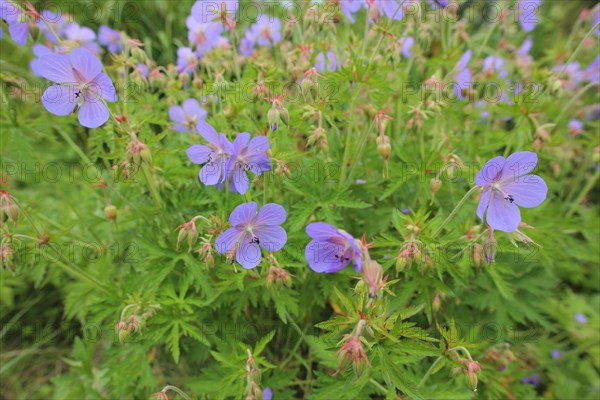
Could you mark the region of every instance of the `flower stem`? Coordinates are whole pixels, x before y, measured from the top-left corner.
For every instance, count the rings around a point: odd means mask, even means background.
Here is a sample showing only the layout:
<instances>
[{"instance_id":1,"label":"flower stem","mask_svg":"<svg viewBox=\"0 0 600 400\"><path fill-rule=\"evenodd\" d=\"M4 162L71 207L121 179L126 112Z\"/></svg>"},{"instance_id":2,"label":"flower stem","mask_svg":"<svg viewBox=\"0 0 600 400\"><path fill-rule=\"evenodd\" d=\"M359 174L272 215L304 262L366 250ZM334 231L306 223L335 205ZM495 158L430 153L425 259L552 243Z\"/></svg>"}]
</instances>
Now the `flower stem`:
<instances>
[{"instance_id":1,"label":"flower stem","mask_svg":"<svg viewBox=\"0 0 600 400\"><path fill-rule=\"evenodd\" d=\"M140 168L144 177L144 178L153 198L155 204L158 208L162 208L162 203L160 195L158 191L158 190L154 184L154 181L150 178L148 169L147 168L146 164L142 162Z\"/></svg>"},{"instance_id":2,"label":"flower stem","mask_svg":"<svg viewBox=\"0 0 600 400\"><path fill-rule=\"evenodd\" d=\"M469 190L459 202L455 207L450 214L442 223L438 228L432 235L432 239L435 239L447 224L455 215L460 208L466 201L475 191L479 190L479 186L475 186Z\"/></svg>"},{"instance_id":3,"label":"flower stem","mask_svg":"<svg viewBox=\"0 0 600 400\"><path fill-rule=\"evenodd\" d=\"M584 198L595 186L597 181L600 176L600 169L596 169L596 170L592 178L588 181L586 185L577 198L572 202L571 202L568 210L566 214L567 218L572 216L576 209L575 207L581 203Z\"/></svg>"},{"instance_id":4,"label":"flower stem","mask_svg":"<svg viewBox=\"0 0 600 400\"><path fill-rule=\"evenodd\" d=\"M576 101L588 90L593 87L597 86L597 82L590 82L578 92L570 98L569 102L562 108L561 112L558 116L554 121L555 126L553 128L550 133L554 133L567 112L572 112L572 108L571 108L575 101Z\"/></svg>"},{"instance_id":5,"label":"flower stem","mask_svg":"<svg viewBox=\"0 0 600 400\"><path fill-rule=\"evenodd\" d=\"M36 232L40 239L43 235L41 231L34 222L32 218L29 214L24 208L17 200L14 196L9 196L11 197L11 201L14 202L21 212L26 218Z\"/></svg>"},{"instance_id":6,"label":"flower stem","mask_svg":"<svg viewBox=\"0 0 600 400\"><path fill-rule=\"evenodd\" d=\"M168 385L161 390L162 393L165 393L169 391L173 391L180 395L184 400L191 400L191 397L190 397L184 392L180 389L174 386Z\"/></svg>"},{"instance_id":7,"label":"flower stem","mask_svg":"<svg viewBox=\"0 0 600 400\"><path fill-rule=\"evenodd\" d=\"M417 386L417 389L423 386L423 385L432 373L435 367L443 358L443 356L439 356L434 362L428 370Z\"/></svg>"},{"instance_id":8,"label":"flower stem","mask_svg":"<svg viewBox=\"0 0 600 400\"><path fill-rule=\"evenodd\" d=\"M465 347L461 346L456 346L458 347L455 347L447 350L450 351L455 351L460 350L464 352L472 363L473 360L470 353Z\"/></svg>"}]
</instances>

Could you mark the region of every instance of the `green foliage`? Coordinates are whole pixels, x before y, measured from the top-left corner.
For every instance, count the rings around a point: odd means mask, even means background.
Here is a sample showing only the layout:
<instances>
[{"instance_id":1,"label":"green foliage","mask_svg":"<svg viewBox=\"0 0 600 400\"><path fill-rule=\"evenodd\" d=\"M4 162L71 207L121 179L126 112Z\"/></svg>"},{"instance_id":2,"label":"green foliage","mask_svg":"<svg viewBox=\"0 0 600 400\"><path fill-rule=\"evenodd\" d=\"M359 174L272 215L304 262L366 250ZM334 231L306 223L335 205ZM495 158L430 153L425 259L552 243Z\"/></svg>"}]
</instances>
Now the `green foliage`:
<instances>
[{"instance_id":1,"label":"green foliage","mask_svg":"<svg viewBox=\"0 0 600 400\"><path fill-rule=\"evenodd\" d=\"M598 216L599 134L597 82L571 87L572 77L558 72L567 59L587 68L598 54L598 36L590 32L593 14L581 14L592 2L542 2L529 58L516 53L527 36L510 10L502 21L485 21L479 2L458 1L463 22L412 15L396 22L384 17L370 24L363 8L352 25L338 9L335 23L315 22L310 13L298 14L298 25L283 23L283 42L269 48L260 46L249 59L222 45L205 55L188 81L175 70L177 48L188 45L185 21L193 2L163 0L122 2L85 0L76 4L100 9L94 20L76 8L74 20L95 30L105 23L144 43L143 47L116 55L100 52L105 69L118 88L120 101L110 105L112 119L97 129L82 128L74 115L54 117L26 90L48 83L28 70L33 38L22 48L11 41L2 21L0 132L2 201L14 201L19 218L11 219L7 203L1 203L0 342L2 398L104 399L125 398L144 399L154 393L197 399L260 398L269 386L275 398L346 399L597 398L600 387L600 226ZM184 150L203 141L198 135L173 131L168 108L190 98L206 101L207 121L231 140L240 132L269 136L272 170L252 179L246 196L198 182L199 166L191 163ZM547 201L533 209L521 209L524 224L517 233L491 232L475 214L479 192L469 192L476 172L490 158L526 150L538 153L537 172L549 186ZM285 248L264 256L258 267L247 271L214 249L215 239L227 228L230 211L243 202L280 203L287 211ZM309 268L305 255L307 223L325 221L364 241L362 275L349 267L336 274L317 274ZM452 81L458 59L469 48L474 54L469 65L478 83L495 83L512 95L510 82L534 83L509 102L454 101L435 93L411 93L407 84ZM344 64L315 78L321 90L308 97L299 84L321 51L332 50ZM290 120L269 131L269 98L288 85L298 90L282 100ZM483 71L482 60L489 56L503 57L509 81ZM252 22L242 18L225 36L234 47ZM194 219L199 236L178 240L181 225ZM128 149L137 139L147 147L151 157L132 156ZM415 38L409 59L400 54L405 35ZM144 61L153 73L143 80L132 67ZM577 118L583 122L582 133L570 134L568 121ZM376 288L369 283L366 263L372 261L376 275ZM261 82L270 85L268 93L255 93ZM392 149L387 157L379 145L387 140ZM46 43L45 36L34 32L36 44ZM485 96L482 88L475 90L474 101ZM110 12L115 7L125 13L119 18ZM116 219L104 209L116 206Z\"/></svg>"}]
</instances>

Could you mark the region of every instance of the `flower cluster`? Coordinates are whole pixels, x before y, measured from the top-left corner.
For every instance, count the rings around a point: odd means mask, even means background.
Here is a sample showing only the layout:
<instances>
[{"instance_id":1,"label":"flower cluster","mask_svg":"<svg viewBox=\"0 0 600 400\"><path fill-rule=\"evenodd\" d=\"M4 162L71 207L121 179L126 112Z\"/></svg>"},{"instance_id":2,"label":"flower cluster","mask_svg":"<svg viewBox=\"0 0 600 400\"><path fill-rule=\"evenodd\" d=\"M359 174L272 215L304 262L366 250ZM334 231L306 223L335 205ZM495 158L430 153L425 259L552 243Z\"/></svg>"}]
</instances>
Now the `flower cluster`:
<instances>
[{"instance_id":1,"label":"flower cluster","mask_svg":"<svg viewBox=\"0 0 600 400\"><path fill-rule=\"evenodd\" d=\"M242 56L249 57L254 51L255 45L266 47L271 47L279 43L282 37L281 32L281 22L278 18L265 15L260 15L257 20L245 33L244 37L241 39L239 47L239 52Z\"/></svg>"},{"instance_id":2,"label":"flower cluster","mask_svg":"<svg viewBox=\"0 0 600 400\"><path fill-rule=\"evenodd\" d=\"M245 194L248 190L250 181L248 176L248 172L258 175L271 169L271 163L266 153L269 148L269 139L265 136L259 136L252 138L250 134L246 132L239 133L232 144L223 133L218 133L211 125L201 120L196 126L198 132L209 145L192 145L187 151L187 155L194 164L204 164L199 175L200 181L206 185L217 185L222 188L227 182L231 184L231 188L241 194Z\"/></svg>"}]
</instances>

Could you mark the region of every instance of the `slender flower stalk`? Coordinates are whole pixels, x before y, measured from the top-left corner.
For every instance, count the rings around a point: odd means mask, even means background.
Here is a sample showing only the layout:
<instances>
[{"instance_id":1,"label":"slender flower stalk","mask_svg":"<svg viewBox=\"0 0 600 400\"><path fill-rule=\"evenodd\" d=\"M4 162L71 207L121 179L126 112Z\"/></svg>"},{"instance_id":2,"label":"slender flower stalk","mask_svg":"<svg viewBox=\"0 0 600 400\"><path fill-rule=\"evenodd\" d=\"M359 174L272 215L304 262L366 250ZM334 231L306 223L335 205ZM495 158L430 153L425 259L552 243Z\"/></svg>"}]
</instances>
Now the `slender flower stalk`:
<instances>
[{"instance_id":1,"label":"slender flower stalk","mask_svg":"<svg viewBox=\"0 0 600 400\"><path fill-rule=\"evenodd\" d=\"M434 239L441 233L444 228L452 219L458 211L467 200L472 194L479 190L479 186L475 186L469 190L463 197L448 216L440 225L432 235L432 239Z\"/></svg>"}]
</instances>

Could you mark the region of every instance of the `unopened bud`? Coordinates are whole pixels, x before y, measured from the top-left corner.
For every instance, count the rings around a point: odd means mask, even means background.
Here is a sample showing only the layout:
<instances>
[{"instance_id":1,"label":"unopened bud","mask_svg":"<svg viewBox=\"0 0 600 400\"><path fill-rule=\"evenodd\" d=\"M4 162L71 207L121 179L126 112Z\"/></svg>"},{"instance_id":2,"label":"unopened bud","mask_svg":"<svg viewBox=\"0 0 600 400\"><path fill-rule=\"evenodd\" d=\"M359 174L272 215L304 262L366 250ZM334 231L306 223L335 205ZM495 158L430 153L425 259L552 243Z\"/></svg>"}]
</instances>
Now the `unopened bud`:
<instances>
[{"instance_id":1,"label":"unopened bud","mask_svg":"<svg viewBox=\"0 0 600 400\"><path fill-rule=\"evenodd\" d=\"M369 292L369 298L375 298L379 293L380 289L384 286L383 279L383 270L380 264L373 260L368 260L363 263L362 270L362 278L364 282L368 288Z\"/></svg>"},{"instance_id":2,"label":"unopened bud","mask_svg":"<svg viewBox=\"0 0 600 400\"><path fill-rule=\"evenodd\" d=\"M385 135L381 135L383 136L378 136L376 140L378 153L382 156L383 159L387 161L388 160L391 153L391 145L389 141L389 138Z\"/></svg>"},{"instance_id":3,"label":"unopened bud","mask_svg":"<svg viewBox=\"0 0 600 400\"><path fill-rule=\"evenodd\" d=\"M193 85L196 89L201 90L203 86L203 80L197 77L193 81Z\"/></svg>"},{"instance_id":4,"label":"unopened bud","mask_svg":"<svg viewBox=\"0 0 600 400\"><path fill-rule=\"evenodd\" d=\"M187 252L191 252L192 248L196 242L198 237L198 233L194 223L193 225L192 223L192 227L189 231L187 239L189 248Z\"/></svg>"},{"instance_id":5,"label":"unopened bud","mask_svg":"<svg viewBox=\"0 0 600 400\"><path fill-rule=\"evenodd\" d=\"M396 258L396 264L395 262L396 267L396 271L399 273L403 271L405 268L407 264L407 261L405 257L401 255Z\"/></svg>"},{"instance_id":6,"label":"unopened bud","mask_svg":"<svg viewBox=\"0 0 600 400\"><path fill-rule=\"evenodd\" d=\"M478 362L471 360L466 360L462 359L464 360L460 360L466 367L466 377L468 386L474 391L477 391L478 380L480 373L480 366Z\"/></svg>"},{"instance_id":7,"label":"unopened bud","mask_svg":"<svg viewBox=\"0 0 600 400\"><path fill-rule=\"evenodd\" d=\"M8 216L12 221L16 223L18 220L19 215L19 211L18 208L14 202L11 202L5 206L4 210Z\"/></svg>"},{"instance_id":8,"label":"unopened bud","mask_svg":"<svg viewBox=\"0 0 600 400\"><path fill-rule=\"evenodd\" d=\"M269 126L274 133L277 129L280 118L280 113L278 109L276 108L271 108L268 112L268 118Z\"/></svg>"},{"instance_id":9,"label":"unopened bud","mask_svg":"<svg viewBox=\"0 0 600 400\"><path fill-rule=\"evenodd\" d=\"M143 161L147 164L150 165L152 164L152 160L151 153L147 146L143 145L145 146L140 150L140 156Z\"/></svg>"},{"instance_id":10,"label":"unopened bud","mask_svg":"<svg viewBox=\"0 0 600 400\"><path fill-rule=\"evenodd\" d=\"M306 78L302 81L301 85L301 89L304 97L309 99L314 100L313 91L315 87L315 83L310 79Z\"/></svg>"},{"instance_id":11,"label":"unopened bud","mask_svg":"<svg viewBox=\"0 0 600 400\"><path fill-rule=\"evenodd\" d=\"M104 210L106 217L111 221L115 221L117 218L117 208L113 205L112 204L105 207Z\"/></svg>"},{"instance_id":12,"label":"unopened bud","mask_svg":"<svg viewBox=\"0 0 600 400\"><path fill-rule=\"evenodd\" d=\"M484 250L482 245L476 242L473 246L472 259L473 265L478 268L480 268L484 265L485 259L485 255Z\"/></svg>"},{"instance_id":13,"label":"unopened bud","mask_svg":"<svg viewBox=\"0 0 600 400\"><path fill-rule=\"evenodd\" d=\"M187 235L187 230L185 229L181 229L178 234L178 236L176 246L177 251L179 248L180 243L182 242Z\"/></svg>"},{"instance_id":14,"label":"unopened bud","mask_svg":"<svg viewBox=\"0 0 600 400\"><path fill-rule=\"evenodd\" d=\"M179 75L179 79L182 83L184 86L188 83L189 79L189 74L185 73L180 73Z\"/></svg>"},{"instance_id":15,"label":"unopened bud","mask_svg":"<svg viewBox=\"0 0 600 400\"><path fill-rule=\"evenodd\" d=\"M280 117L282 122L287 126L289 125L289 111L285 108L281 108L280 113Z\"/></svg>"},{"instance_id":16,"label":"unopened bud","mask_svg":"<svg viewBox=\"0 0 600 400\"><path fill-rule=\"evenodd\" d=\"M436 313L440 310L441 306L441 302L440 297L439 295L436 295L433 300L432 305L432 310L435 314Z\"/></svg>"},{"instance_id":17,"label":"unopened bud","mask_svg":"<svg viewBox=\"0 0 600 400\"><path fill-rule=\"evenodd\" d=\"M439 190L442 184L441 180L435 177L430 180L430 189L433 194L437 193Z\"/></svg>"}]
</instances>

